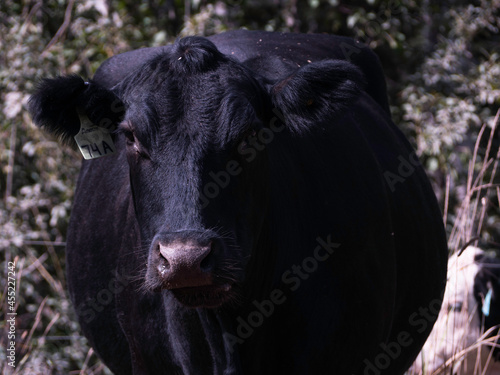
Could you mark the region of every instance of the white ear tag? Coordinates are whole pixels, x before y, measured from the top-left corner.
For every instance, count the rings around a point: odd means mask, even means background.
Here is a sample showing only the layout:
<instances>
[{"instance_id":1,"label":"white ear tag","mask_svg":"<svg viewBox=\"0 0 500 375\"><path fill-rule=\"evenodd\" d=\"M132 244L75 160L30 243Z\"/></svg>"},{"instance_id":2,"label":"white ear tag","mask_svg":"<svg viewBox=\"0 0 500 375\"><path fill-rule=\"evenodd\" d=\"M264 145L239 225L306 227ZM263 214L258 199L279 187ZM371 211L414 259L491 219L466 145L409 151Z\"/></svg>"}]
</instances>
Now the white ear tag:
<instances>
[{"instance_id":1,"label":"white ear tag","mask_svg":"<svg viewBox=\"0 0 500 375\"><path fill-rule=\"evenodd\" d=\"M101 157L110 155L116 152L116 150L111 135L107 129L93 125L93 124L85 114L79 114L81 126L80 132L74 136L74 138L85 160L86 159L95 159Z\"/></svg>"}]
</instances>

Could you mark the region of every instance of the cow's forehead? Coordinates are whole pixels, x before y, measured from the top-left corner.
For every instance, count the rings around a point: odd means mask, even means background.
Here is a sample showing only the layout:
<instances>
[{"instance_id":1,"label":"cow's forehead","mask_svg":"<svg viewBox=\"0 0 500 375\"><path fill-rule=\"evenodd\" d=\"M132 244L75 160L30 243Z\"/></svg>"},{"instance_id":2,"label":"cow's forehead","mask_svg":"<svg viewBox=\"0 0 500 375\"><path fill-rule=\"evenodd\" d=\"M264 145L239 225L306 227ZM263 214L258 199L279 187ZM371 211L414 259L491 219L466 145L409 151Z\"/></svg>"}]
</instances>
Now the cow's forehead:
<instances>
[{"instance_id":1,"label":"cow's forehead","mask_svg":"<svg viewBox=\"0 0 500 375\"><path fill-rule=\"evenodd\" d=\"M125 97L133 97L167 88L172 91L176 89L178 94L188 91L201 94L200 90L205 91L217 90L223 92L236 86L240 86L243 91L248 88L244 83L253 80L250 71L237 61L223 54L207 39L196 37L189 37L180 40L169 50L163 50L157 55L148 60L125 79L121 85L120 90Z\"/></svg>"},{"instance_id":2,"label":"cow's forehead","mask_svg":"<svg viewBox=\"0 0 500 375\"><path fill-rule=\"evenodd\" d=\"M209 41L207 46L204 43L179 47L155 57L147 62L126 80L119 90L127 109L126 119L147 133L168 136L179 131L188 134L197 134L214 135L214 141L222 145L242 135L257 119L256 112L261 110L265 94L264 90L249 70L239 63L221 54ZM183 54L178 51L183 50Z\"/></svg>"}]
</instances>

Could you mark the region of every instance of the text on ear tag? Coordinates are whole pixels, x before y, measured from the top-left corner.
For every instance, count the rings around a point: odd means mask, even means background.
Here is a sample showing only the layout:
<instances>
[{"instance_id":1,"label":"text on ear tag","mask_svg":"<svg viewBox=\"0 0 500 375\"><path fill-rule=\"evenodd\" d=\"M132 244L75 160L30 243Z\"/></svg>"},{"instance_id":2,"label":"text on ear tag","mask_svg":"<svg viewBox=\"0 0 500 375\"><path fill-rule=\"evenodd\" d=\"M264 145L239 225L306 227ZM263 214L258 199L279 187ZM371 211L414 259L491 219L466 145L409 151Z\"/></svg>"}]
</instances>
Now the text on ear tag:
<instances>
[{"instance_id":1,"label":"text on ear tag","mask_svg":"<svg viewBox=\"0 0 500 375\"><path fill-rule=\"evenodd\" d=\"M74 138L85 160L86 159L95 159L101 157L110 155L116 152L116 150L111 135L107 129L93 125L93 124L84 113L79 115L81 126L80 131Z\"/></svg>"}]
</instances>

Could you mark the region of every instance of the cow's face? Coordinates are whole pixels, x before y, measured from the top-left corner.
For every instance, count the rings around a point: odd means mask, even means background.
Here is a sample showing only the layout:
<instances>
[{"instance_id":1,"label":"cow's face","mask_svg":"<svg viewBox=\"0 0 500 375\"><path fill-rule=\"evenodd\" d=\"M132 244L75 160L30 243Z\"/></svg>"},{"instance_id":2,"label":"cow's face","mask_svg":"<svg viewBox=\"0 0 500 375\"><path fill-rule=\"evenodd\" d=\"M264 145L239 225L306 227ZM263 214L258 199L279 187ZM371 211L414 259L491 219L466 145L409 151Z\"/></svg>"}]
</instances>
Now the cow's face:
<instances>
[{"instance_id":1,"label":"cow's face","mask_svg":"<svg viewBox=\"0 0 500 375\"><path fill-rule=\"evenodd\" d=\"M195 306L216 306L233 297L234 284L243 281L245 265L258 238L266 205L267 170L265 150L255 152L250 159L245 153L250 138L265 126L266 96L262 87L244 67L220 54L214 46L202 39L178 43L173 51L150 61L124 83L118 91L127 110L118 130L125 142L135 209L143 244L149 247L146 277L147 288L156 291L168 288L183 304Z\"/></svg>"},{"instance_id":2,"label":"cow's face","mask_svg":"<svg viewBox=\"0 0 500 375\"><path fill-rule=\"evenodd\" d=\"M131 196L140 230L140 243L133 245L148 251L144 285L153 292L171 291L184 305L216 307L233 298L238 287L245 279L245 267L256 250L266 214L269 180L266 147L256 141L255 134L286 132L298 135L331 126L333 120L341 117L360 92L362 77L358 69L347 61L327 60L310 64L277 82L262 84L260 79L241 64L221 54L211 42L202 38L191 37L178 41L172 49L147 62L111 91L94 82L87 84L77 77L63 77L44 81L31 99L30 110L36 124L69 140L81 129L77 113L84 113L96 125L114 123L117 127L118 152L125 152L130 173ZM274 142L278 142L279 135L273 134Z\"/></svg>"},{"instance_id":3,"label":"cow's face","mask_svg":"<svg viewBox=\"0 0 500 375\"><path fill-rule=\"evenodd\" d=\"M448 278L445 292L437 320L413 368L417 373L421 372L423 362L428 373L451 373L451 367L455 370L459 369L460 373L474 373L474 369L479 365L489 373L497 373L500 365L495 359L496 354L492 355L488 342L498 331L498 317L497 313L499 285L498 272L498 259L487 257L485 252L479 248L470 245L464 251L453 254L448 261Z\"/></svg>"}]
</instances>

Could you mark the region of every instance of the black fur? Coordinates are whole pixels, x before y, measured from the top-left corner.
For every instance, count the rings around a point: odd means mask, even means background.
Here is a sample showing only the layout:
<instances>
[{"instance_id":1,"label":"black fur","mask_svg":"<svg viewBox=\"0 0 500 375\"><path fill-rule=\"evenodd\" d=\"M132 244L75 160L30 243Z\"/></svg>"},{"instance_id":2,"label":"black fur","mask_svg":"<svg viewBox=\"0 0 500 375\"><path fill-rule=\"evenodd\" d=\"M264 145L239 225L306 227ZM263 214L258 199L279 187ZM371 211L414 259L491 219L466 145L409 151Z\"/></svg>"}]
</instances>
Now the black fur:
<instances>
[{"instance_id":1,"label":"black fur","mask_svg":"<svg viewBox=\"0 0 500 375\"><path fill-rule=\"evenodd\" d=\"M347 61L333 60L325 60L304 66L290 76L275 84L272 90L273 96L273 104L282 111L287 122L293 131L299 134L325 122L330 124L343 115L356 101L364 87L364 80L363 75L359 68Z\"/></svg>"},{"instance_id":2,"label":"black fur","mask_svg":"<svg viewBox=\"0 0 500 375\"><path fill-rule=\"evenodd\" d=\"M130 113L141 118L134 121L138 125L135 130L138 137L144 134L142 141L149 144L155 143L158 129L158 118L167 124L161 132L168 132L178 126L187 136L196 133L206 142L213 138L218 138L217 148L222 149L229 143L241 140L241 134L248 130L255 122L268 120L270 111L271 100L265 88L253 72L230 58L221 54L210 41L199 37L190 37L178 40L171 51L159 54L143 64L137 71L130 75L113 89L124 99ZM137 106L138 101L146 106ZM214 129L213 123L217 124L218 129ZM182 124L189 124L188 129ZM196 100L198 105L192 105ZM139 107L139 112L134 110Z\"/></svg>"},{"instance_id":3,"label":"black fur","mask_svg":"<svg viewBox=\"0 0 500 375\"><path fill-rule=\"evenodd\" d=\"M174 44L171 54L171 59L170 66L176 74L182 76L186 74L199 73L216 69L218 63L225 61L227 61L227 57L220 53L214 44L207 39L193 36L180 39Z\"/></svg>"},{"instance_id":4,"label":"black fur","mask_svg":"<svg viewBox=\"0 0 500 375\"><path fill-rule=\"evenodd\" d=\"M75 146L73 137L80 131L80 121L78 115L79 111L86 114L93 124L112 130L116 127L123 116L124 112L123 104L111 91L104 88L92 81L86 82L81 78L75 75L57 77L52 79L43 79L38 86L36 91L31 97L29 103L29 110L36 125L60 138L62 142Z\"/></svg>"},{"instance_id":5,"label":"black fur","mask_svg":"<svg viewBox=\"0 0 500 375\"><path fill-rule=\"evenodd\" d=\"M29 110L35 124L48 132L58 136L65 143L70 143L73 141L72 137L78 133L80 129L80 123L76 109L76 105L79 97L86 88L84 80L76 75L71 76L59 77L52 79L43 79L38 86L36 91L31 97L29 103Z\"/></svg>"}]
</instances>

